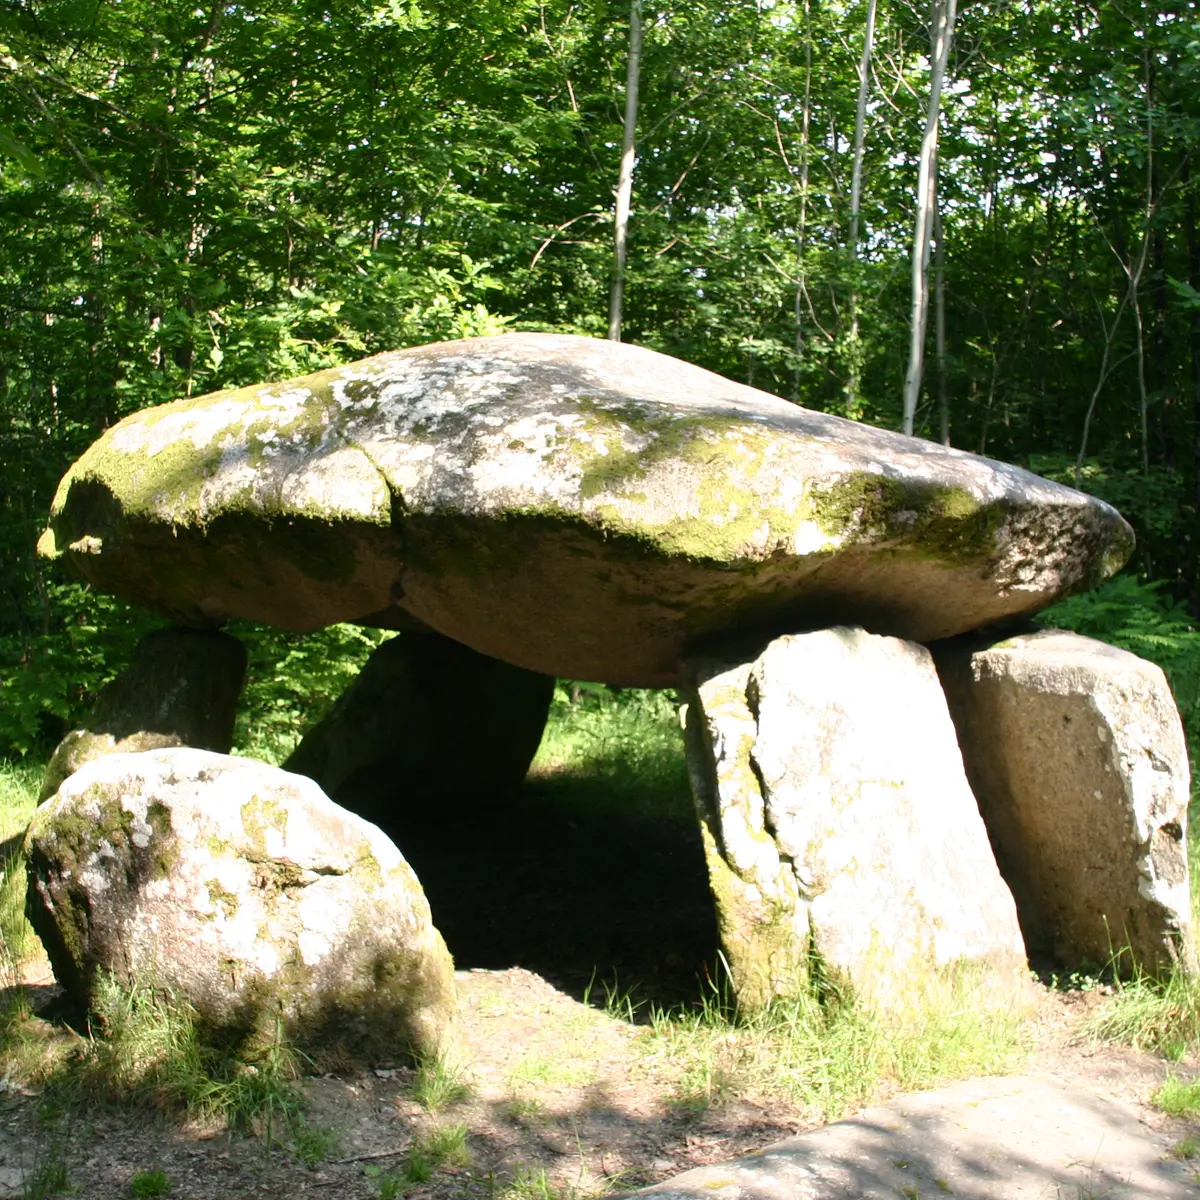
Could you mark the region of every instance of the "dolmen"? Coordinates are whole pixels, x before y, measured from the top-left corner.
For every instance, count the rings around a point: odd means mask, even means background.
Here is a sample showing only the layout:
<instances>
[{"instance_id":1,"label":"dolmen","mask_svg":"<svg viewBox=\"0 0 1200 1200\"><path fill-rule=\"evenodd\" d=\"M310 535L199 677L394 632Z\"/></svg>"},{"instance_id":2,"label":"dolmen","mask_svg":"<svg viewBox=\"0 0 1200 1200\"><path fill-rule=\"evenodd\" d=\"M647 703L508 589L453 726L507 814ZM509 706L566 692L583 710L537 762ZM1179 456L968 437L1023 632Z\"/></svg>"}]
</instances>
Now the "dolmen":
<instances>
[{"instance_id":1,"label":"dolmen","mask_svg":"<svg viewBox=\"0 0 1200 1200\"><path fill-rule=\"evenodd\" d=\"M277 384L224 391L135 413L105 433L62 480L38 551L93 585L160 613L191 638L228 638L219 627L238 616L301 632L344 621L398 630L282 770L227 758L228 745L200 744L146 686L100 696L97 718L62 753L29 836L30 905L60 977L85 998L100 970L127 976L152 960L165 984L201 998L214 1017L273 1007L301 1028L394 1029L397 1042L428 1047L454 1018L444 950L400 857L334 801L355 804L381 776L400 781L412 806L511 793L534 755L555 676L681 691L689 768L725 953L739 1000L750 1007L819 987L887 1009L921 1004L932 981L963 975L988 979L992 995L1012 995L1028 974L1028 954L1156 972L1195 969L1186 860L1187 761L1178 714L1159 668L1074 634L1035 631L1028 618L1060 598L1102 583L1129 559L1133 532L1109 504L1015 467L802 408L645 348L578 337L528 333L421 346ZM360 916L328 926L318 947L296 906L258 917L259 936L221 896L258 869L308 880L351 879L361 893L368 854L392 882L381 918L365 964L324 968L322 956L348 954ZM487 711L482 754L440 732L471 727L470 713ZM206 961L233 958L242 980L221 999ZM406 981L384 1004L359 985L373 972ZM181 649L176 668L162 667L162 691L193 675ZM289 981L302 977L316 997L303 1012ZM72 916L95 897L105 928ZM194 928L186 969L163 946L181 944ZM379 966L388 938L407 967ZM322 901L349 915L360 901ZM190 859L180 839L208 847Z\"/></svg>"}]
</instances>

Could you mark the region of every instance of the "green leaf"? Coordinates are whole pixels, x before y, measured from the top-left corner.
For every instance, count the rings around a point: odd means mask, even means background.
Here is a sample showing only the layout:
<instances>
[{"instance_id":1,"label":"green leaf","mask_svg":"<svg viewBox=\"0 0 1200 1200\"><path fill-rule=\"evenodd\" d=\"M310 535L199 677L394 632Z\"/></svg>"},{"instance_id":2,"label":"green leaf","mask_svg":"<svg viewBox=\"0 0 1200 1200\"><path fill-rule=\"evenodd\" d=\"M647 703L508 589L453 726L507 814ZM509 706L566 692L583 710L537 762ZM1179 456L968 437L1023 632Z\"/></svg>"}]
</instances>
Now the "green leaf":
<instances>
[{"instance_id":1,"label":"green leaf","mask_svg":"<svg viewBox=\"0 0 1200 1200\"><path fill-rule=\"evenodd\" d=\"M0 153L16 161L29 174L38 178L44 177L45 172L39 160L20 140L16 138L11 129L0 126Z\"/></svg>"}]
</instances>

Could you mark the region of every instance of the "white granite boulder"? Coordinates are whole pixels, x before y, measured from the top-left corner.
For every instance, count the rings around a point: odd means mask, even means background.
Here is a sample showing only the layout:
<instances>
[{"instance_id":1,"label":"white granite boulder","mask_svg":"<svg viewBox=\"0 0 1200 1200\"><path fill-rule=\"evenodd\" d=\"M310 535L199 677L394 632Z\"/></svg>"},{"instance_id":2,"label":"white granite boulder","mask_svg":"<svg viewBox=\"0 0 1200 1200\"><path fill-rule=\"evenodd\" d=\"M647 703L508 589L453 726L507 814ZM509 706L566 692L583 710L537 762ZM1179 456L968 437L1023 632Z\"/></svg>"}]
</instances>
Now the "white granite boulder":
<instances>
[{"instance_id":1,"label":"white granite boulder","mask_svg":"<svg viewBox=\"0 0 1200 1200\"><path fill-rule=\"evenodd\" d=\"M28 908L60 982L79 1001L90 1000L99 970L123 980L149 980L190 1002L206 1029L249 1036L272 1036L279 1018L289 1039L303 1047L369 1058L438 1050L450 1033L455 1011L452 963L419 884L400 852L377 828L337 807L312 781L257 762L186 748L109 755L83 765L33 817L25 845L29 876Z\"/></svg>"},{"instance_id":2,"label":"white granite boulder","mask_svg":"<svg viewBox=\"0 0 1200 1200\"><path fill-rule=\"evenodd\" d=\"M1011 466L805 409L653 351L603 340L531 333L459 341L388 353L308 377L183 400L132 415L104 433L61 483L40 550L93 584L188 624L213 625L235 615L302 631L344 620L435 630L490 656L545 674L646 687L678 684L680 656L711 637L750 629L755 636L846 622L924 642L1038 610L1066 593L1093 586L1121 566L1133 548L1130 528L1108 504Z\"/></svg>"},{"instance_id":3,"label":"white granite boulder","mask_svg":"<svg viewBox=\"0 0 1200 1200\"><path fill-rule=\"evenodd\" d=\"M1187 849L1190 778L1184 731L1167 681L1160 667L1121 649L1068 632L1049 630L992 644L962 640L934 647L969 776L1002 870L1014 893L1028 947L1069 967L1106 965L1114 957L1123 968L1162 973L1177 965L1195 971Z\"/></svg>"},{"instance_id":4,"label":"white granite boulder","mask_svg":"<svg viewBox=\"0 0 1200 1200\"><path fill-rule=\"evenodd\" d=\"M931 978L963 967L993 973L1007 995L1016 995L1025 980L1026 960L1012 896L1001 878L963 768L954 731L930 653L920 645L844 627L778 638L751 661L733 664L696 661L686 717L689 763L722 937L739 1000L756 1005L818 985L833 986L879 1007L918 1007Z\"/></svg>"}]
</instances>

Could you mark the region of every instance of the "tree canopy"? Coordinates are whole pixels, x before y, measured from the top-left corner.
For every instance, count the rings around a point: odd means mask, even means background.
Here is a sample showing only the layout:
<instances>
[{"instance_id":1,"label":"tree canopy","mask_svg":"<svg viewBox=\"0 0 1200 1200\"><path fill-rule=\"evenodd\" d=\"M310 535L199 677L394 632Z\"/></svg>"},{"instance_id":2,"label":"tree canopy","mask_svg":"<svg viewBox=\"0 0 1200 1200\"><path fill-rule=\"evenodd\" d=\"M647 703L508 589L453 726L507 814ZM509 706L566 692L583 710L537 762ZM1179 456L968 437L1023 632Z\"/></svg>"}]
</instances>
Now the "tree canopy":
<instances>
[{"instance_id":1,"label":"tree canopy","mask_svg":"<svg viewBox=\"0 0 1200 1200\"><path fill-rule=\"evenodd\" d=\"M0 12L0 634L6 667L35 660L50 633L89 619L31 552L58 477L100 431L128 412L181 396L292 375L404 345L515 328L605 334L608 322L615 192L622 150L630 18L629 0L257 0L241 5L139 0L15 0ZM1136 523L1140 570L1200 610L1200 237L1197 233L1200 25L1189 5L1068 0L975 0L960 5L940 108L936 237L945 351L927 350L915 432L940 438L942 396L952 445L1013 461L1105 494ZM815 408L899 428L909 339L909 271L936 6L879 0L857 123L868 0L642 0L642 48L621 335Z\"/></svg>"}]
</instances>

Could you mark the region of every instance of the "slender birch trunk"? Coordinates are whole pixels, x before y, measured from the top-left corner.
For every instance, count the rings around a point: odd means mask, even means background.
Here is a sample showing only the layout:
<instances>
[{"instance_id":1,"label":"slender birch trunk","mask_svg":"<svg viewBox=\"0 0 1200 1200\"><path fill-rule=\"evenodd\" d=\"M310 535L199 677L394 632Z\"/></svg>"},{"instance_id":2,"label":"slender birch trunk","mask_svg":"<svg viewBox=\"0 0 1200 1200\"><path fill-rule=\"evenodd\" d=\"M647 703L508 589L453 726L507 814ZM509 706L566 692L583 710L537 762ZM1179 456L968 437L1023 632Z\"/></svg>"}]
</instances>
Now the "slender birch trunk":
<instances>
[{"instance_id":1,"label":"slender birch trunk","mask_svg":"<svg viewBox=\"0 0 1200 1200\"><path fill-rule=\"evenodd\" d=\"M946 343L945 310L945 251L944 228L939 208L934 204L934 225L935 247L934 258L935 280L935 343L940 440L944 446L950 446L950 419Z\"/></svg>"},{"instance_id":2,"label":"slender birch trunk","mask_svg":"<svg viewBox=\"0 0 1200 1200\"><path fill-rule=\"evenodd\" d=\"M610 292L608 340L620 341L622 320L628 229L635 158L635 142L642 45L642 0L631 0L623 143L616 198L614 226L614 266Z\"/></svg>"},{"instance_id":3,"label":"slender birch trunk","mask_svg":"<svg viewBox=\"0 0 1200 1200\"><path fill-rule=\"evenodd\" d=\"M803 308L807 290L806 254L807 250L807 216L809 185L812 57L811 0L804 0L805 34L805 78L801 122L800 189L800 207L797 234L797 266L794 302L795 335L794 346L795 359L791 400L798 405L800 401L801 366L804 349Z\"/></svg>"},{"instance_id":4,"label":"slender birch trunk","mask_svg":"<svg viewBox=\"0 0 1200 1200\"><path fill-rule=\"evenodd\" d=\"M910 352L903 399L903 432L912 435L917 402L923 375L925 334L927 325L929 293L928 278L933 209L936 202L936 152L942 90L946 74L956 12L956 0L933 0L931 40L931 79L925 131L921 147L912 258L912 303Z\"/></svg>"},{"instance_id":5,"label":"slender birch trunk","mask_svg":"<svg viewBox=\"0 0 1200 1200\"><path fill-rule=\"evenodd\" d=\"M846 388L846 415L855 418L859 412L859 395L861 387L861 356L859 350L858 278L857 274L866 109L869 92L870 68L873 49L877 0L868 0L863 48L858 69L859 87L857 101L853 155L848 245L850 276L849 308L850 312L849 355L849 370Z\"/></svg>"}]
</instances>

